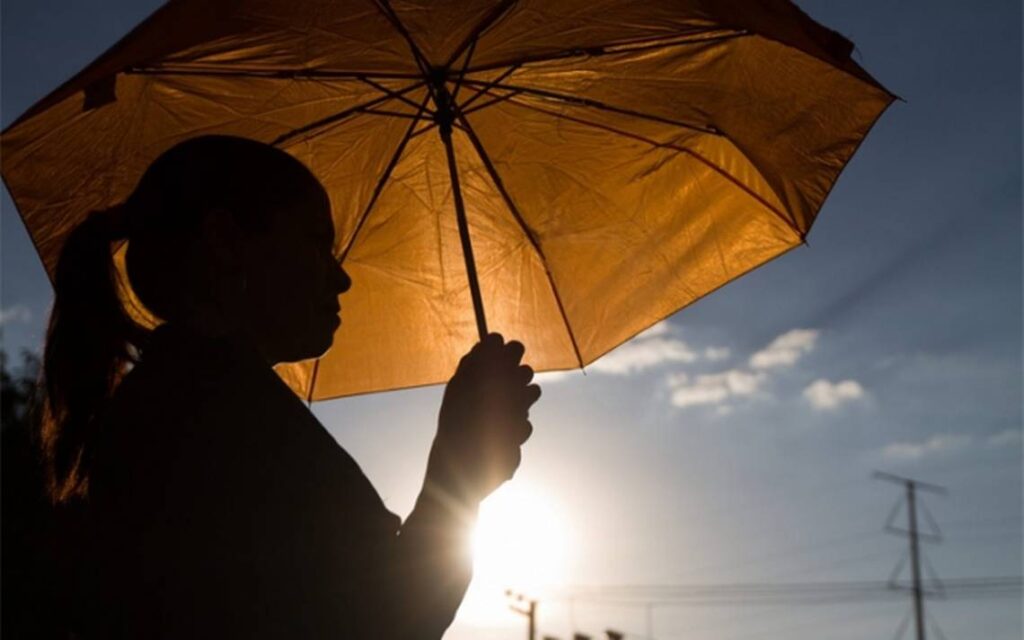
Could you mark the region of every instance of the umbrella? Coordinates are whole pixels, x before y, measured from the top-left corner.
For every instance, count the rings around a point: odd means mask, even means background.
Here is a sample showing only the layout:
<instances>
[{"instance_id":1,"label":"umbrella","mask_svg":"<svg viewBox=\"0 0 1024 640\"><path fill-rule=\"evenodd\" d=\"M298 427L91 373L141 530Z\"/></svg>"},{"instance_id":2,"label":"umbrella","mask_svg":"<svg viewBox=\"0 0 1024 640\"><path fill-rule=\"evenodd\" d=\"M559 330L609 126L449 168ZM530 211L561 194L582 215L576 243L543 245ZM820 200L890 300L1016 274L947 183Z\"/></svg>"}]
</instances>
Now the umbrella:
<instances>
[{"instance_id":1,"label":"umbrella","mask_svg":"<svg viewBox=\"0 0 1024 640\"><path fill-rule=\"evenodd\" d=\"M3 176L48 271L52 274L63 238L88 212L122 202L150 162L178 141L205 133L240 135L278 146L302 160L330 193L338 252L355 284L345 296L345 322L331 350L318 360L281 366L281 377L308 400L441 382L451 375L459 356L489 328L524 341L537 371L582 367L644 329L752 269L802 244L837 176L893 97L850 58L851 42L816 23L786 0L688 0L649 2L630 0L305 0L170 1L84 70L30 109L2 134Z\"/></svg>"}]
</instances>

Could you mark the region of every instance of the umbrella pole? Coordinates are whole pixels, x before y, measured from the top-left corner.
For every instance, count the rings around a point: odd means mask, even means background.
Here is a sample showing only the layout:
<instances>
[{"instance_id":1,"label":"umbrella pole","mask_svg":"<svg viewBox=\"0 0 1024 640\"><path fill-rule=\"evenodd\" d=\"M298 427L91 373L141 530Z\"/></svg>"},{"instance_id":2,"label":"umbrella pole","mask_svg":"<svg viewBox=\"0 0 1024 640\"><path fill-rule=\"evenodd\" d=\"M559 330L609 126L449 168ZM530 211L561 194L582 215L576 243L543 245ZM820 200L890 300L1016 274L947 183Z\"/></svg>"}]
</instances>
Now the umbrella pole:
<instances>
[{"instance_id":1,"label":"umbrella pole","mask_svg":"<svg viewBox=\"0 0 1024 640\"><path fill-rule=\"evenodd\" d=\"M488 332L465 209L461 191L457 165L452 140L452 132L454 117L451 101L451 96L441 81L434 88L435 99L438 103L435 117L442 140L445 146L460 238L478 332L481 340L486 336Z\"/></svg>"}]
</instances>

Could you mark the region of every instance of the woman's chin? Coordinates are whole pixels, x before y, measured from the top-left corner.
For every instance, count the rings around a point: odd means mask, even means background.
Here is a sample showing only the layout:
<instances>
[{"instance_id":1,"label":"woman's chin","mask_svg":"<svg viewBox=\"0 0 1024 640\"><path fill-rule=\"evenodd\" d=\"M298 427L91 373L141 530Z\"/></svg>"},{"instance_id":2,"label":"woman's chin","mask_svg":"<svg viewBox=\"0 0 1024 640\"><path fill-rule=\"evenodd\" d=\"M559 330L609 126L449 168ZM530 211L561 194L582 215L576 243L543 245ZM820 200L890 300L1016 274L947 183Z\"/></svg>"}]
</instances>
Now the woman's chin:
<instances>
[{"instance_id":1,"label":"woman's chin","mask_svg":"<svg viewBox=\"0 0 1024 640\"><path fill-rule=\"evenodd\" d=\"M281 350L287 352L285 356L281 361L288 362L296 362L323 357L333 344L335 332L342 322L336 318L330 322L320 323L320 326L308 328L303 332L303 339L299 341L293 340L288 348Z\"/></svg>"},{"instance_id":2,"label":"woman's chin","mask_svg":"<svg viewBox=\"0 0 1024 640\"><path fill-rule=\"evenodd\" d=\"M339 316L332 316L328 323L326 328L317 334L315 344L311 349L317 352L313 357L320 357L326 353L333 344L336 332L342 323Z\"/></svg>"}]
</instances>

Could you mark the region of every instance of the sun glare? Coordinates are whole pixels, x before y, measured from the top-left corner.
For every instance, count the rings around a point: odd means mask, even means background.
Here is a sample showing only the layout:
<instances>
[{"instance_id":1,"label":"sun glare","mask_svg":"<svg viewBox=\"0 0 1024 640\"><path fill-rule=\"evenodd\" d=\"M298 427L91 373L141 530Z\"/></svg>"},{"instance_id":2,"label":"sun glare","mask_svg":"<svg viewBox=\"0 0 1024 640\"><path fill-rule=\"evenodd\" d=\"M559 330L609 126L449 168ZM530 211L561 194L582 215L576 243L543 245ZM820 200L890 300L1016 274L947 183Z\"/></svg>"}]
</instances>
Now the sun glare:
<instances>
[{"instance_id":1,"label":"sun glare","mask_svg":"<svg viewBox=\"0 0 1024 640\"><path fill-rule=\"evenodd\" d=\"M509 483L482 503L479 520L473 535L474 578L459 616L477 623L500 623L515 615L509 612L506 591L510 590L533 597L563 585L567 560L567 543L565 526L559 510L543 493L517 483Z\"/></svg>"}]
</instances>

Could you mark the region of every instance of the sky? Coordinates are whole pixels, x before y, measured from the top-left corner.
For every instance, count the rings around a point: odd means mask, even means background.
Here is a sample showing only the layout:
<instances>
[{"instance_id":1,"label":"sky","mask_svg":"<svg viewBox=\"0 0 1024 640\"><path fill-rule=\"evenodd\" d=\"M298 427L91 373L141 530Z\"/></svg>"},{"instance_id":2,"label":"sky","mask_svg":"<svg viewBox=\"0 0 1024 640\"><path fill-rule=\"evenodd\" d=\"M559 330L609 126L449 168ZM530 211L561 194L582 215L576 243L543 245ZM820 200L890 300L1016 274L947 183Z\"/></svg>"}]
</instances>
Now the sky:
<instances>
[{"instance_id":1,"label":"sky","mask_svg":"<svg viewBox=\"0 0 1024 640\"><path fill-rule=\"evenodd\" d=\"M944 535L943 543L925 546L930 564L942 579L1022 574L1022 421L1021 4L1013 0L803 1L799 3L811 16L856 42L855 59L901 99L886 112L842 175L809 236L809 243L679 312L588 368L588 372L543 377L544 396L531 415L535 430L516 479L492 499L494 523L525 503L508 557L543 558L559 588L543 592L538 605L540 632L564 638L612 627L640 636L717 640L891 637L910 608L902 593L881 601L778 605L614 606L561 597L571 585L774 583L886 579L905 553L906 541L882 530L902 488L870 477L879 469L946 486L949 494L922 496ZM91 60L160 4L149 0L84 3L50 0L3 0L0 119L4 125ZM419 488L442 391L435 387L317 403L312 409L339 442L355 456L393 512L407 514ZM40 350L52 291L6 190L0 200L0 327L6 351ZM469 600L446 638L519 638L525 633L524 618L505 609L501 588L529 588L530 576L499 565L474 583ZM948 638L1020 639L1022 632L1020 593L1010 597L933 600L927 610Z\"/></svg>"}]
</instances>

